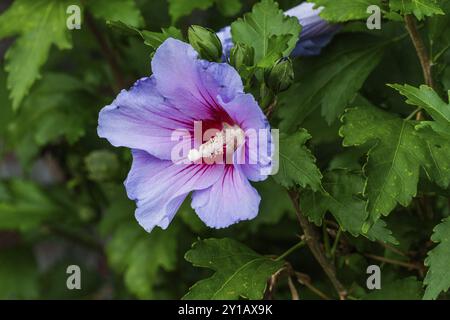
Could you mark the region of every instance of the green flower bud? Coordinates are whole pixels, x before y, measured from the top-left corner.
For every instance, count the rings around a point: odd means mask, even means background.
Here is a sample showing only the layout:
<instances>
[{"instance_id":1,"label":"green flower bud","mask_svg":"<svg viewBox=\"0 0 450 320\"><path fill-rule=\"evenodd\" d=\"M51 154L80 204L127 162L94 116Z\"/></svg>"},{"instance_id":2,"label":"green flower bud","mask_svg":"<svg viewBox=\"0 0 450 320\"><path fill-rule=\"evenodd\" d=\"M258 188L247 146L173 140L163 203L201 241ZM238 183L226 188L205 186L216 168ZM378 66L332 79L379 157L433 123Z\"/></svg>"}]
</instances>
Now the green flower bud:
<instances>
[{"instance_id":1,"label":"green flower bud","mask_svg":"<svg viewBox=\"0 0 450 320\"><path fill-rule=\"evenodd\" d=\"M89 222L93 220L94 219L96 215L94 210L91 208L86 206L82 206L78 211L78 215L81 221L85 222Z\"/></svg>"},{"instance_id":2,"label":"green flower bud","mask_svg":"<svg viewBox=\"0 0 450 320\"><path fill-rule=\"evenodd\" d=\"M85 165L88 172L88 176L91 180L96 181L105 181L110 180L115 177L118 173L120 166L118 158L115 153L111 152L107 150L97 150L90 153L85 159Z\"/></svg>"},{"instance_id":3,"label":"green flower bud","mask_svg":"<svg viewBox=\"0 0 450 320\"><path fill-rule=\"evenodd\" d=\"M266 70L264 75L264 79L267 86L276 93L278 93L286 90L290 87L294 80L294 74L292 62L290 59L281 59L271 68Z\"/></svg>"},{"instance_id":4,"label":"green flower bud","mask_svg":"<svg viewBox=\"0 0 450 320\"><path fill-rule=\"evenodd\" d=\"M188 32L188 36L189 42L195 50L199 53L200 57L209 61L214 61L216 62L221 61L222 55L222 45L220 40L217 36L215 32L211 30L197 25L194 25L189 28Z\"/></svg>"},{"instance_id":5,"label":"green flower bud","mask_svg":"<svg viewBox=\"0 0 450 320\"><path fill-rule=\"evenodd\" d=\"M234 46L233 46L230 52L230 63L236 70L240 70L244 67L253 65L255 52L253 47L247 45L242 43L238 43Z\"/></svg>"}]
</instances>

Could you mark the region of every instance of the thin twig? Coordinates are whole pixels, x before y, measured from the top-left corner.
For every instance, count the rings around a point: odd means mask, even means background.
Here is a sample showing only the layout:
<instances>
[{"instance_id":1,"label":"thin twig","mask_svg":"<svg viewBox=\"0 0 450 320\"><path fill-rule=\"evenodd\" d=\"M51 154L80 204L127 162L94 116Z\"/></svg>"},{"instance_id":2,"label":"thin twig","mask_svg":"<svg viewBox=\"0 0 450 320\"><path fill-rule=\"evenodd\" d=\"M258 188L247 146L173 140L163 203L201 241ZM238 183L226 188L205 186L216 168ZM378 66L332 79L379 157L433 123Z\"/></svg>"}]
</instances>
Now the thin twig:
<instances>
[{"instance_id":1,"label":"thin twig","mask_svg":"<svg viewBox=\"0 0 450 320\"><path fill-rule=\"evenodd\" d=\"M299 272L295 272L295 273L297 280L300 284L305 286L311 291L320 297L325 300L331 300L331 298L327 296L327 295L317 288L311 284L311 281L308 275Z\"/></svg>"},{"instance_id":2,"label":"thin twig","mask_svg":"<svg viewBox=\"0 0 450 320\"><path fill-rule=\"evenodd\" d=\"M285 252L276 258L275 261L279 261L284 259L285 258L293 252L298 249L304 246L305 245L305 241L303 240L298 243L290 248Z\"/></svg>"},{"instance_id":3,"label":"thin twig","mask_svg":"<svg viewBox=\"0 0 450 320\"><path fill-rule=\"evenodd\" d=\"M288 276L287 281L288 279L288 286L291 293L292 300L299 300L299 295L297 290L291 278L291 276Z\"/></svg>"},{"instance_id":4,"label":"thin twig","mask_svg":"<svg viewBox=\"0 0 450 320\"><path fill-rule=\"evenodd\" d=\"M418 270L421 275L423 275L424 271L424 267L421 265L417 263L406 262L392 259L380 256L369 254L364 254L366 257L382 262L400 266L410 269Z\"/></svg>"},{"instance_id":5,"label":"thin twig","mask_svg":"<svg viewBox=\"0 0 450 320\"><path fill-rule=\"evenodd\" d=\"M304 233L305 240L312 253L332 283L339 296L341 300L344 300L347 294L347 292L345 288L338 279L336 275L336 271L334 266L326 257L320 244L319 238L316 231L307 218L303 216L299 203L299 193L295 191L289 191L289 194L293 203L296 213L297 217L302 228Z\"/></svg>"},{"instance_id":6,"label":"thin twig","mask_svg":"<svg viewBox=\"0 0 450 320\"><path fill-rule=\"evenodd\" d=\"M396 248L383 242L378 240L377 242L384 247L389 250L404 257L407 257L407 254Z\"/></svg>"},{"instance_id":7,"label":"thin twig","mask_svg":"<svg viewBox=\"0 0 450 320\"><path fill-rule=\"evenodd\" d=\"M115 80L114 86L113 87L114 91L118 92L118 91L126 86L126 82L122 75L117 58L114 52L110 47L106 39L97 27L93 18L89 12L85 12L85 18L86 22L89 28L96 39L100 47L102 54L107 61L111 68L112 73Z\"/></svg>"}]
</instances>

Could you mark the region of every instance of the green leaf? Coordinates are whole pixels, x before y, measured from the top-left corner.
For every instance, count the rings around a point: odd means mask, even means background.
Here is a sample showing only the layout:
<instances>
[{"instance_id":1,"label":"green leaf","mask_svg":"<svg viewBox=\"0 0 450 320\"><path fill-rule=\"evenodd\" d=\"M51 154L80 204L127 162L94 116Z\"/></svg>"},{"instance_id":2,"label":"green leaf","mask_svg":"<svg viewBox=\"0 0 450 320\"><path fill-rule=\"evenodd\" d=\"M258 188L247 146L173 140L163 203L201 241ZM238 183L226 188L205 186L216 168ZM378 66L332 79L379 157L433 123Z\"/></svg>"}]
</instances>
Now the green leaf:
<instances>
[{"instance_id":1,"label":"green leaf","mask_svg":"<svg viewBox=\"0 0 450 320\"><path fill-rule=\"evenodd\" d=\"M8 87L10 90L10 97L13 102L13 108L17 109L25 96L36 79L40 78L40 69L47 59L51 46L55 45L60 49L67 49L71 48L66 21L67 17L66 10L71 3L67 1L55 0L16 0L7 11L0 16L0 38L19 34L20 36L8 50L5 56L6 63L4 68L8 73Z\"/></svg>"},{"instance_id":2,"label":"green leaf","mask_svg":"<svg viewBox=\"0 0 450 320\"><path fill-rule=\"evenodd\" d=\"M211 239L201 240L195 243L192 248L185 254L185 259L190 262L195 266L207 268L216 271L213 276L207 279L197 282L182 299L239 299L240 297L255 300L262 299L268 278L283 266L284 261L276 261L267 257L262 256L238 242L234 240L225 238L226 239Z\"/></svg>"},{"instance_id":3,"label":"green leaf","mask_svg":"<svg viewBox=\"0 0 450 320\"><path fill-rule=\"evenodd\" d=\"M364 168L364 172L367 177L367 181L364 193L368 198L368 210L370 223L374 223L382 215L388 215L398 203L406 207L416 194L420 166L424 164L424 147L418 141L413 124L390 114L374 108L363 107L348 110L343 117L343 125L339 133L344 137L343 146L359 146L368 142L373 146L368 153L368 160Z\"/></svg>"},{"instance_id":4,"label":"green leaf","mask_svg":"<svg viewBox=\"0 0 450 320\"><path fill-rule=\"evenodd\" d=\"M436 92L430 87L423 85L418 89L409 85L402 86L395 84L390 86L398 91L407 98L406 103L417 106L425 109L430 116L435 120L433 121L422 121L415 126L426 147L425 157L427 158L426 169L431 179L444 189L450 185L450 167L448 159L450 158L450 104L444 102Z\"/></svg>"},{"instance_id":5,"label":"green leaf","mask_svg":"<svg viewBox=\"0 0 450 320\"><path fill-rule=\"evenodd\" d=\"M14 230L27 231L37 227L43 223L56 218L66 210L60 206L42 189L32 182L19 180L13 180L8 183L3 184L5 193L0 198L0 230Z\"/></svg>"},{"instance_id":6,"label":"green leaf","mask_svg":"<svg viewBox=\"0 0 450 320\"><path fill-rule=\"evenodd\" d=\"M420 127L426 126L430 126L437 132L446 135L450 138L450 103L444 102L436 92L431 88L425 85L423 85L418 88L411 86L407 84L403 85L394 84L389 86L397 90L401 94L407 98L406 103L423 108L436 121L432 122L428 121L423 121L420 123ZM449 92L449 98L450 96L450 90Z\"/></svg>"},{"instance_id":7,"label":"green leaf","mask_svg":"<svg viewBox=\"0 0 450 320\"><path fill-rule=\"evenodd\" d=\"M176 22L183 16L189 15L194 9L199 9L204 10L212 6L215 0L169 0L169 13L172 19L172 23Z\"/></svg>"},{"instance_id":8,"label":"green leaf","mask_svg":"<svg viewBox=\"0 0 450 320\"><path fill-rule=\"evenodd\" d=\"M173 224L166 230L155 228L150 234L146 233L136 220L133 213L135 208L134 204L123 196L118 190L119 194L115 193L111 196L114 200L108 209L100 225L100 230L103 235L112 237L106 246L106 251L109 262L113 269L124 274L124 280L128 290L139 298L144 299L156 298L153 288L157 281L159 269L170 271L174 270L177 258L176 254L177 246L177 234L179 229L177 225Z\"/></svg>"},{"instance_id":9,"label":"green leaf","mask_svg":"<svg viewBox=\"0 0 450 320\"><path fill-rule=\"evenodd\" d=\"M285 16L282 10L280 10L277 3L272 0L263 0L254 6L251 13L247 13L243 17L232 23L231 28L234 43L243 43L254 48L255 52L255 65L263 61L263 66L267 64L273 59L272 63L276 61L275 57L288 56L297 43L301 28L297 18ZM265 57L270 55L271 59Z\"/></svg>"},{"instance_id":10,"label":"green leaf","mask_svg":"<svg viewBox=\"0 0 450 320\"><path fill-rule=\"evenodd\" d=\"M239 13L242 8L241 0L215 0L217 6L219 10L223 15L228 16L233 16Z\"/></svg>"},{"instance_id":11,"label":"green leaf","mask_svg":"<svg viewBox=\"0 0 450 320\"><path fill-rule=\"evenodd\" d=\"M280 135L280 145L278 167L279 171L274 177L275 181L287 188L291 188L297 185L304 187L308 186L315 191L321 189L321 180L322 176L320 171L317 167L315 161L317 161L305 144L311 137L306 130L303 129L292 135Z\"/></svg>"},{"instance_id":12,"label":"green leaf","mask_svg":"<svg viewBox=\"0 0 450 320\"><path fill-rule=\"evenodd\" d=\"M181 40L183 40L183 36L180 30L174 27L164 28L161 29L161 32L157 32L145 30L141 30L125 23L121 21L108 21L107 24L111 27L119 30L126 35L133 35L141 37L146 45L150 46L155 51L164 41L170 37Z\"/></svg>"},{"instance_id":13,"label":"green leaf","mask_svg":"<svg viewBox=\"0 0 450 320\"><path fill-rule=\"evenodd\" d=\"M445 218L440 224L435 227L431 240L438 244L435 248L429 251L424 264L429 268L424 283L427 287L423 299L427 300L436 299L441 292L447 291L450 286L450 218Z\"/></svg>"},{"instance_id":14,"label":"green leaf","mask_svg":"<svg viewBox=\"0 0 450 320\"><path fill-rule=\"evenodd\" d=\"M429 31L428 35L430 42L430 48L432 55L432 60L434 63L441 62L444 55L450 48L450 38L447 36L450 32L450 1L441 1L441 5L445 15L438 15L434 16L429 19Z\"/></svg>"},{"instance_id":15,"label":"green leaf","mask_svg":"<svg viewBox=\"0 0 450 320\"><path fill-rule=\"evenodd\" d=\"M382 281L381 288L380 290L375 290L369 293L362 298L364 300L420 300L422 293L422 287L420 282L414 277L407 277L407 278L391 281Z\"/></svg>"},{"instance_id":16,"label":"green leaf","mask_svg":"<svg viewBox=\"0 0 450 320\"><path fill-rule=\"evenodd\" d=\"M343 22L352 20L367 19L371 14L367 12L367 8L372 5L378 5L380 8L382 5L382 0L308 0L308 2L312 2L316 4L314 8L324 7L320 15L323 19L332 22Z\"/></svg>"},{"instance_id":17,"label":"green leaf","mask_svg":"<svg viewBox=\"0 0 450 320\"><path fill-rule=\"evenodd\" d=\"M12 248L10 249L1 249L0 254L0 299L38 299L39 280L38 267L34 258L32 251L25 248Z\"/></svg>"},{"instance_id":18,"label":"green leaf","mask_svg":"<svg viewBox=\"0 0 450 320\"><path fill-rule=\"evenodd\" d=\"M240 0L169 0L169 13L172 19L172 23L176 23L181 17L189 15L195 9L205 10L209 8L215 3L221 13L226 16L233 16L240 12L242 5Z\"/></svg>"},{"instance_id":19,"label":"green leaf","mask_svg":"<svg viewBox=\"0 0 450 320\"><path fill-rule=\"evenodd\" d=\"M132 26L138 27L143 26L144 20L139 9L136 4L134 0L91 0L87 2L87 6L90 12L97 18L105 20L117 21L121 21Z\"/></svg>"},{"instance_id":20,"label":"green leaf","mask_svg":"<svg viewBox=\"0 0 450 320\"><path fill-rule=\"evenodd\" d=\"M301 195L300 201L304 214L317 225L321 225L323 218L327 211L330 211L343 231L349 231L354 237L362 234L371 240L379 240L388 243L388 242L396 244L397 242L393 236L391 231L386 228L386 224L380 219L365 235L362 231L363 224L366 220L368 214L366 210L366 201L362 198L362 194L364 187L364 178L358 173L345 170L335 170L326 173L323 180L323 186L327 193L319 192L313 192L309 190L305 190Z\"/></svg>"},{"instance_id":21,"label":"green leaf","mask_svg":"<svg viewBox=\"0 0 450 320\"><path fill-rule=\"evenodd\" d=\"M389 3L390 9L395 12L397 12L403 15L409 14L413 14L418 18L416 19L422 20L426 16L430 16L438 14L439 15L443 15L444 13L435 0L390 0Z\"/></svg>"},{"instance_id":22,"label":"green leaf","mask_svg":"<svg viewBox=\"0 0 450 320\"><path fill-rule=\"evenodd\" d=\"M344 37L335 43L318 57L305 61L300 65L296 74L300 74L298 81L288 90L280 96L278 113L282 120L280 124L281 129L291 132L300 126L307 116L320 107L322 113L329 125L337 120L349 103L354 97L369 75L381 60L384 47L373 41L368 42L366 36L359 38L353 35L349 37Z\"/></svg>"},{"instance_id":23,"label":"green leaf","mask_svg":"<svg viewBox=\"0 0 450 320\"><path fill-rule=\"evenodd\" d=\"M38 146L42 146L55 141L62 137L72 144L78 141L85 133L86 127L95 123L95 116L96 110L88 107L96 103L88 88L79 80L68 75L57 73L46 73L39 84L34 88L30 94L24 101L20 111L8 126L7 137L8 142L13 145L22 162L27 162L34 156Z\"/></svg>"}]
</instances>

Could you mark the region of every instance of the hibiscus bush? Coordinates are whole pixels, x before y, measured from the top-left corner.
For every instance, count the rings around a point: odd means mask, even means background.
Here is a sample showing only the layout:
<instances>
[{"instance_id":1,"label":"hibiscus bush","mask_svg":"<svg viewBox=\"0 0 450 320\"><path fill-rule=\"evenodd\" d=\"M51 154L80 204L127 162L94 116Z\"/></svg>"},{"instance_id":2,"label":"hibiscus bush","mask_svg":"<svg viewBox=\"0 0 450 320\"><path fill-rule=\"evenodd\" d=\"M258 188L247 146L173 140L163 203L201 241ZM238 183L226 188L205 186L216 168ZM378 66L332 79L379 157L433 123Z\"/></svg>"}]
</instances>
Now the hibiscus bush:
<instances>
[{"instance_id":1,"label":"hibiscus bush","mask_svg":"<svg viewBox=\"0 0 450 320\"><path fill-rule=\"evenodd\" d=\"M0 250L0 299L345 299L447 299L450 278L450 2L445 0L259 0L7 0L0 3ZM192 139L196 121L216 130L213 136L199 142ZM264 131L263 139L252 145L248 129ZM172 157L179 146L184 152L176 162ZM256 163L245 162L262 151ZM174 141L172 133L183 128L178 138ZM231 162L207 162L221 158Z\"/></svg>"}]
</instances>

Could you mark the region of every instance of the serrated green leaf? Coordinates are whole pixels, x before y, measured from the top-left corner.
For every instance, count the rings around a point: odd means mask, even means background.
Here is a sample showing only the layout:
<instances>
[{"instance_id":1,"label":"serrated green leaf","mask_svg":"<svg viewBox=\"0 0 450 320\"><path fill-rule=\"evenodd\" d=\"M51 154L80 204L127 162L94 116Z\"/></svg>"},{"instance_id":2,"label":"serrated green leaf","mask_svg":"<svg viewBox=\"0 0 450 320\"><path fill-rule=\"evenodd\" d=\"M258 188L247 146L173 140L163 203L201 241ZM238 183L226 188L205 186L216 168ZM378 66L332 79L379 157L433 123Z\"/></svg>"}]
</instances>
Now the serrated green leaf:
<instances>
[{"instance_id":1,"label":"serrated green leaf","mask_svg":"<svg viewBox=\"0 0 450 320\"><path fill-rule=\"evenodd\" d=\"M46 73L39 84L33 89L28 97L24 101L22 105L22 109L10 123L7 132L7 139L10 144L14 145L22 162L28 162L33 156L38 146L42 146L55 141L63 136L71 144L76 142L85 134L85 130L87 126L95 122L94 116L95 110L87 107L94 103L89 91L82 82L75 78L65 74L57 73Z\"/></svg>"},{"instance_id":2,"label":"serrated green leaf","mask_svg":"<svg viewBox=\"0 0 450 320\"><path fill-rule=\"evenodd\" d=\"M223 15L228 16L233 16L240 12L242 5L240 0L169 0L169 13L172 19L172 23L176 23L181 17L188 15L195 9L205 10L209 8L214 4L216 4L218 9Z\"/></svg>"},{"instance_id":3,"label":"serrated green leaf","mask_svg":"<svg viewBox=\"0 0 450 320\"><path fill-rule=\"evenodd\" d=\"M185 259L190 262L195 266L209 268L216 271L213 276L207 279L197 282L182 299L237 299L241 297L255 300L262 299L269 277L283 266L284 261L276 261L267 257L262 256L238 242L234 240L225 238L226 239L211 239L201 240L195 243L192 248L185 254Z\"/></svg>"},{"instance_id":4,"label":"serrated green leaf","mask_svg":"<svg viewBox=\"0 0 450 320\"><path fill-rule=\"evenodd\" d=\"M364 168L364 172L367 177L367 182L364 193L368 198L368 205L369 219L372 224L382 215L388 215L398 202L406 207L416 194L420 166L424 164L424 147L418 141L413 124L388 113L374 108L363 107L348 110L343 117L343 125L339 133L344 137L343 146L359 146L369 142L372 146L368 154L368 160Z\"/></svg>"},{"instance_id":5,"label":"serrated green leaf","mask_svg":"<svg viewBox=\"0 0 450 320\"><path fill-rule=\"evenodd\" d=\"M312 2L316 4L314 8L324 7L320 15L323 19L332 22L343 22L352 20L367 19L371 14L367 12L367 8L372 5L378 5L380 8L382 5L382 0L308 0L308 2Z\"/></svg>"},{"instance_id":6,"label":"serrated green leaf","mask_svg":"<svg viewBox=\"0 0 450 320\"><path fill-rule=\"evenodd\" d=\"M438 4L436 0L390 0L389 3L390 9L395 12L397 12L403 15L409 14L413 14L418 18L416 19L422 20L426 16L430 16L438 14L439 15L443 15L444 13Z\"/></svg>"},{"instance_id":7,"label":"serrated green leaf","mask_svg":"<svg viewBox=\"0 0 450 320\"><path fill-rule=\"evenodd\" d=\"M304 214L313 222L318 225L321 225L324 216L327 211L330 211L337 221L342 230L350 232L354 237L362 234L371 240L379 240L388 243L388 242L396 244L397 242L393 236L391 231L386 228L386 224L380 219L367 233L362 233L362 227L368 215L366 208L366 201L361 197L364 187L364 178L358 173L345 170L335 170L326 173L323 180L323 186L327 193L319 192L313 192L309 190L305 190L301 195L300 202Z\"/></svg>"},{"instance_id":8,"label":"serrated green leaf","mask_svg":"<svg viewBox=\"0 0 450 320\"><path fill-rule=\"evenodd\" d=\"M437 132L447 136L450 138L450 103L444 102L438 94L431 88L425 85L423 85L418 88L408 85L409 84L403 85L394 84L389 86L397 90L401 94L407 98L406 103L423 108L434 120L434 122L428 121L423 121L420 123L420 127L426 126L430 126ZM450 96L450 90L449 92L449 98Z\"/></svg>"},{"instance_id":9,"label":"serrated green leaf","mask_svg":"<svg viewBox=\"0 0 450 320\"><path fill-rule=\"evenodd\" d=\"M134 0L91 0L87 2L88 11L92 12L94 17L105 20L117 21L121 21L127 24L135 27L139 27L143 25L144 20L139 9L136 4Z\"/></svg>"},{"instance_id":10,"label":"serrated green leaf","mask_svg":"<svg viewBox=\"0 0 450 320\"><path fill-rule=\"evenodd\" d=\"M195 9L199 9L204 10L212 6L215 0L169 0L169 13L172 19L173 23L177 22L181 17L189 14Z\"/></svg>"},{"instance_id":11,"label":"serrated green leaf","mask_svg":"<svg viewBox=\"0 0 450 320\"><path fill-rule=\"evenodd\" d=\"M60 49L66 49L71 48L71 44L66 23L67 16L66 10L70 2L57 0L16 0L7 11L0 16L0 38L17 34L21 35L10 48L5 55L6 62L5 69L8 73L8 87L10 90L10 96L13 102L13 108L17 109L32 85L40 76L40 69L47 59L51 46L55 45ZM18 23L18 21L24 21L24 23Z\"/></svg>"},{"instance_id":12,"label":"serrated green leaf","mask_svg":"<svg viewBox=\"0 0 450 320\"><path fill-rule=\"evenodd\" d=\"M321 187L321 180L322 176L320 170L316 167L315 158L305 144L311 137L307 131L303 129L292 135L281 135L280 138L278 172L274 177L275 181L287 188L291 188L297 185L304 187L309 187L315 191L319 190Z\"/></svg>"},{"instance_id":13,"label":"serrated green leaf","mask_svg":"<svg viewBox=\"0 0 450 320\"><path fill-rule=\"evenodd\" d=\"M279 9L278 4L272 0L263 0L254 6L251 13L247 13L243 17L232 23L231 28L234 43L243 43L255 49L255 57L254 64L256 65L269 54L276 56L273 51L275 47L278 49L278 56L288 56L295 46L298 40L301 28L297 18L293 17L288 17L284 15L283 11ZM285 36L290 36L288 42ZM269 63L265 60L264 64Z\"/></svg>"},{"instance_id":14,"label":"serrated green leaf","mask_svg":"<svg viewBox=\"0 0 450 320\"><path fill-rule=\"evenodd\" d=\"M242 5L241 0L215 0L217 6L219 10L223 15L228 16L233 16L239 13L242 7Z\"/></svg>"},{"instance_id":15,"label":"serrated green leaf","mask_svg":"<svg viewBox=\"0 0 450 320\"><path fill-rule=\"evenodd\" d=\"M427 286L425 292L423 299L427 300L436 299L441 292L447 291L450 286L450 218L445 218L440 224L435 227L431 240L439 245L428 252L428 255L425 261L425 265L429 267L424 283Z\"/></svg>"},{"instance_id":16,"label":"serrated green leaf","mask_svg":"<svg viewBox=\"0 0 450 320\"><path fill-rule=\"evenodd\" d=\"M64 210L48 196L44 190L32 182L19 180L13 180L8 183L3 184L5 193L0 202L0 230L14 230L27 231L37 227L47 221L57 218Z\"/></svg>"},{"instance_id":17,"label":"serrated green leaf","mask_svg":"<svg viewBox=\"0 0 450 320\"><path fill-rule=\"evenodd\" d=\"M321 113L329 124L335 122L362 86L368 76L381 60L383 53L383 46L376 42L367 42L367 37L361 38L353 36L343 38L325 51L319 57L300 63L298 74L300 74L298 81L287 91L280 95L278 113L281 118L280 128L286 131L291 132L300 126L307 116L320 107Z\"/></svg>"},{"instance_id":18,"label":"serrated green leaf","mask_svg":"<svg viewBox=\"0 0 450 320\"><path fill-rule=\"evenodd\" d=\"M436 92L431 88L424 85L418 88L408 85L403 86L395 84L390 86L398 91L407 98L406 103L420 107L426 110L428 114L432 117L434 121L422 121L415 126L426 148L425 156L428 160L425 166L430 178L443 188L447 188L450 184L450 167L448 159L450 159L450 104L444 102Z\"/></svg>"}]
</instances>

